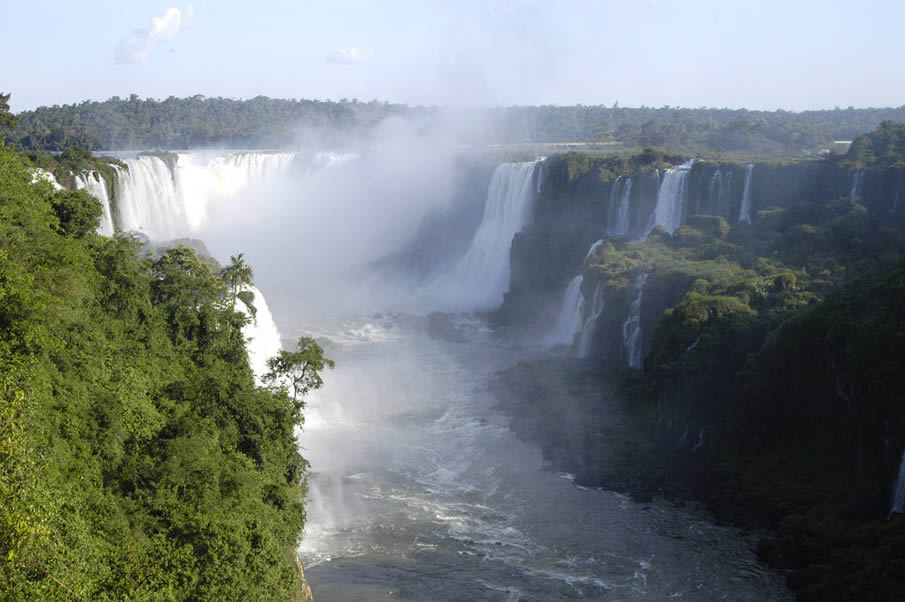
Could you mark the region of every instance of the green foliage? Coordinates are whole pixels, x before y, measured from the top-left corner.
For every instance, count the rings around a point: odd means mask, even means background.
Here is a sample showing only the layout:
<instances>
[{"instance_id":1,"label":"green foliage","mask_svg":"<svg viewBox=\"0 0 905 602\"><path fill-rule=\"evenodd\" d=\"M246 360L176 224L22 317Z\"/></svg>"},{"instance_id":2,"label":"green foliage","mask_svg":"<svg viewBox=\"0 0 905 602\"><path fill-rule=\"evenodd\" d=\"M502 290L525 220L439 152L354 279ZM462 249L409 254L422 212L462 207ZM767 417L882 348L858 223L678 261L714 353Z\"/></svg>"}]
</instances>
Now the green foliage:
<instances>
[{"instance_id":1,"label":"green foliage","mask_svg":"<svg viewBox=\"0 0 905 602\"><path fill-rule=\"evenodd\" d=\"M292 387L294 399L302 399L309 391L321 388L323 384L320 374L326 367L332 369L335 362L324 357L323 350L314 339L307 337L302 337L298 340L296 351L281 350L277 356L268 360L267 365L269 371L263 379L273 387L287 379Z\"/></svg>"},{"instance_id":2,"label":"green foliage","mask_svg":"<svg viewBox=\"0 0 905 602\"><path fill-rule=\"evenodd\" d=\"M140 239L122 233L110 239L94 235L98 209L83 192L56 192L46 183L31 184L30 162L8 147L0 146L0 589L8 600L290 599L297 587L297 575L286 553L297 546L304 523L306 461L298 453L294 430L302 424L301 400L255 385L240 328L247 318L231 309L228 287L190 247L174 247L149 258ZM317 380L315 363L308 367L302 379L309 389ZM63 160L84 160L85 153L73 150Z\"/></svg>"},{"instance_id":3,"label":"green foliage","mask_svg":"<svg viewBox=\"0 0 905 602\"><path fill-rule=\"evenodd\" d=\"M898 123L891 121L883 121L876 130L858 137L852 143L845 157L845 162L854 167L862 168L866 167L879 168L900 167L905 166L905 123Z\"/></svg>"}]
</instances>

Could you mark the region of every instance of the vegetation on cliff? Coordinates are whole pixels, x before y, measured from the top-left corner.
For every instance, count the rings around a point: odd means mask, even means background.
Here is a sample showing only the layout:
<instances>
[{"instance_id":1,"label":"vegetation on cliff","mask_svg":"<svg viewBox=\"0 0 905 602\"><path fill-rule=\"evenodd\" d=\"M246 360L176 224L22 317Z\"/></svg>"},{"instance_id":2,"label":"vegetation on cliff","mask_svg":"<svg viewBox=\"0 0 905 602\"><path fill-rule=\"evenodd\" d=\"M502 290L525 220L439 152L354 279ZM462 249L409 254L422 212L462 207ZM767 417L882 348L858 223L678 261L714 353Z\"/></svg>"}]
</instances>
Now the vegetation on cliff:
<instances>
[{"instance_id":1,"label":"vegetation on cliff","mask_svg":"<svg viewBox=\"0 0 905 602\"><path fill-rule=\"evenodd\" d=\"M4 600L241 599L289 599L299 587L293 552L303 528L306 462L298 453L294 431L302 422L302 404L284 386L256 387L240 329L248 318L233 309L228 285L187 246L165 250L152 259L135 237L119 234L111 239L95 235L101 206L83 191L55 191L45 182L32 183L33 163L7 146L0 146L0 591Z\"/></svg>"},{"instance_id":2,"label":"vegetation on cliff","mask_svg":"<svg viewBox=\"0 0 905 602\"><path fill-rule=\"evenodd\" d=\"M518 434L540 441L547 455L559 468L577 473L578 481L631 491L641 497L658 494L707 500L717 514L743 523L777 528L775 539L763 540L759 554L775 567L790 569L789 582L802 599L897 599L905 593L902 516L889 514L905 443L905 237L891 216L889 198L899 193L895 180L876 178L869 196L841 194L828 198L793 198L788 190L771 204L769 181L762 186L752 221L730 224L718 216L691 215L673 234L656 227L644 243L607 240L584 262L582 289L586 301L599 295L604 309L591 334L589 359L551 359L518 366L499 377ZM513 274L531 282L535 258L552 252L529 245L550 243L550 234L570 222L554 211L542 212L560 202L560 212L582 215L593 210L596 224L606 217L605 195L601 184L580 176L546 181L552 187L540 200L539 222L514 246ZM821 165L818 172L805 165L799 173L811 182L794 190L827 191L834 180L848 193L853 164L859 169L893 170L900 164L902 126L887 124L854 144L846 163L834 157ZM641 370L629 370L625 349L626 324L639 275L646 274L640 306L644 363ZM767 171L777 181L788 181L794 173L784 166ZM575 259L558 264L564 280L574 274ZM589 243L579 228L572 259ZM521 308L514 300L505 310L511 323ZM582 177L596 195L574 186ZM602 183L613 178L597 168ZM540 259L537 270L554 268Z\"/></svg>"}]
</instances>

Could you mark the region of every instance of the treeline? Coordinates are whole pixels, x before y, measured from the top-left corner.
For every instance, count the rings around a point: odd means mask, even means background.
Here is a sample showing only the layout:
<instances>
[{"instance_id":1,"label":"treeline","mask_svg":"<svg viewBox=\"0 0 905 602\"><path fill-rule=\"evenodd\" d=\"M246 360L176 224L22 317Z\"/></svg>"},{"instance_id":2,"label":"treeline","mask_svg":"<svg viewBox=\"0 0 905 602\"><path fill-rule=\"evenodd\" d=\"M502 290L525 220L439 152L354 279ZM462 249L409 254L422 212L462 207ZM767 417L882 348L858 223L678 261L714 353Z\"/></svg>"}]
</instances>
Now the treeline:
<instances>
[{"instance_id":1,"label":"treeline","mask_svg":"<svg viewBox=\"0 0 905 602\"><path fill-rule=\"evenodd\" d=\"M268 387L257 386L248 362L242 328L248 319L236 305L254 302L243 287L253 276L239 255L224 270L209 267L190 247L175 247L149 257L140 240L123 233L109 239L95 234L102 208L85 191L55 190L45 181L33 182L33 163L0 140L0 599L7 600L291 600L300 594L294 554L305 520L304 498L307 464L298 451L294 431L302 422L303 394L321 385L317 372L331 364L312 340L302 340L298 351L279 354ZM290 393L277 377L285 377L299 397Z\"/></svg>"},{"instance_id":2,"label":"treeline","mask_svg":"<svg viewBox=\"0 0 905 602\"><path fill-rule=\"evenodd\" d=\"M19 122L7 139L26 149L58 151L75 144L90 150L148 149L152 148L179 149L207 146L234 148L271 148L293 143L302 132L317 135L330 142L366 135L376 123L391 115L424 117L440 113L441 109L343 99L337 102L309 100L273 99L261 96L246 101L197 95L189 98L141 99L134 94L127 99L115 97L102 102L86 101L78 104L44 107L19 114ZM861 110L856 108L800 112L664 107L575 106L515 107L462 110L459 114L487 125L470 142L512 144L561 142L616 143L635 148L653 147L688 152L798 153L830 147L833 140L850 140L877 127L884 120L905 121L905 107Z\"/></svg>"}]
</instances>

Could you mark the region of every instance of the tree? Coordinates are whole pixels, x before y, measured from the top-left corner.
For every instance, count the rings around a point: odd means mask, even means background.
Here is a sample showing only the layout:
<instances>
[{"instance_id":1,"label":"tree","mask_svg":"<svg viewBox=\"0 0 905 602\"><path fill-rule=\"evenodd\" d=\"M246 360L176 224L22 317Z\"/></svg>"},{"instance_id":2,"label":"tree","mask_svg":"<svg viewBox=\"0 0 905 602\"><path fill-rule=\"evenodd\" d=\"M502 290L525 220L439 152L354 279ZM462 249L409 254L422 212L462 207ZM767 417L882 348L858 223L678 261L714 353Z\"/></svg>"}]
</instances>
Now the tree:
<instances>
[{"instance_id":1,"label":"tree","mask_svg":"<svg viewBox=\"0 0 905 602\"><path fill-rule=\"evenodd\" d=\"M18 122L18 117L12 114L9 110L9 102L10 94L6 94L0 93L0 134L2 134L5 130L14 128ZM2 143L2 138L0 138L0 143Z\"/></svg>"},{"instance_id":2,"label":"tree","mask_svg":"<svg viewBox=\"0 0 905 602\"><path fill-rule=\"evenodd\" d=\"M256 310L253 304L254 295L251 291L243 290L243 287L253 286L253 281L254 277L252 267L244 261L244 253L239 253L238 255L230 257L230 264L220 270L219 276L229 289L231 294L231 308L234 312L237 299L241 300L246 306L254 318Z\"/></svg>"},{"instance_id":3,"label":"tree","mask_svg":"<svg viewBox=\"0 0 905 602\"><path fill-rule=\"evenodd\" d=\"M287 379L292 386L293 396L299 402L309 391L319 389L324 385L320 374L325 367L334 368L335 362L324 357L323 349L311 337L301 337L298 341L296 351L289 351L281 350L277 356L269 359L267 365L269 371L264 377L264 382L271 387L280 387Z\"/></svg>"}]
</instances>

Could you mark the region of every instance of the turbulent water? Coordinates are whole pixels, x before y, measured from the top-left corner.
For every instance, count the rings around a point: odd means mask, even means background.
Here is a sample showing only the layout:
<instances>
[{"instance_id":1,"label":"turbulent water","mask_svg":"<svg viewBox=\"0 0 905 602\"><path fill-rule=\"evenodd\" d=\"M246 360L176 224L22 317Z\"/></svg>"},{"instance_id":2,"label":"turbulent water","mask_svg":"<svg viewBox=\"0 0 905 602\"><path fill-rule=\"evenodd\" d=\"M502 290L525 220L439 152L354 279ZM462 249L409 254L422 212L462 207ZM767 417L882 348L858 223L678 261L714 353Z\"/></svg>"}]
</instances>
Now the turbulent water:
<instances>
[{"instance_id":1,"label":"turbulent water","mask_svg":"<svg viewBox=\"0 0 905 602\"><path fill-rule=\"evenodd\" d=\"M752 539L711 523L705 514L663 503L639 504L620 494L574 486L570 476L546 470L538 449L514 438L486 386L492 373L531 353L501 344L475 320L460 320L461 343L430 339L415 317L373 316L300 330L319 336L338 365L323 390L309 400L301 445L313 467L306 533L300 551L316 599L501 600L605 599L776 600L788 598L779 577L765 570L754 560Z\"/></svg>"}]
</instances>

